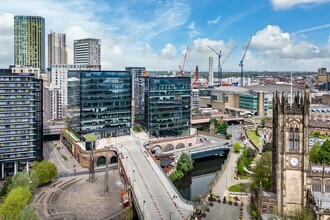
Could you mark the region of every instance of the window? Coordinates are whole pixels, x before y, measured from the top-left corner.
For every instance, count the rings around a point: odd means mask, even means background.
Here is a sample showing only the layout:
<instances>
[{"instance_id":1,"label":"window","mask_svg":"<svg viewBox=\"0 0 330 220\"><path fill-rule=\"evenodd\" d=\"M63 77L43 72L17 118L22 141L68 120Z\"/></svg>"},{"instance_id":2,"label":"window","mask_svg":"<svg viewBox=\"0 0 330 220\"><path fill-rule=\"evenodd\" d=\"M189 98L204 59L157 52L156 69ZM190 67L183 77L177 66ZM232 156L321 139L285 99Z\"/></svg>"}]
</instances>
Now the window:
<instances>
[{"instance_id":1,"label":"window","mask_svg":"<svg viewBox=\"0 0 330 220\"><path fill-rule=\"evenodd\" d=\"M290 129L289 134L289 150L299 150L299 129L297 128L293 128L293 125Z\"/></svg>"},{"instance_id":2,"label":"window","mask_svg":"<svg viewBox=\"0 0 330 220\"><path fill-rule=\"evenodd\" d=\"M320 182L316 182L312 184L312 191L315 192L321 192L321 183Z\"/></svg>"}]
</instances>

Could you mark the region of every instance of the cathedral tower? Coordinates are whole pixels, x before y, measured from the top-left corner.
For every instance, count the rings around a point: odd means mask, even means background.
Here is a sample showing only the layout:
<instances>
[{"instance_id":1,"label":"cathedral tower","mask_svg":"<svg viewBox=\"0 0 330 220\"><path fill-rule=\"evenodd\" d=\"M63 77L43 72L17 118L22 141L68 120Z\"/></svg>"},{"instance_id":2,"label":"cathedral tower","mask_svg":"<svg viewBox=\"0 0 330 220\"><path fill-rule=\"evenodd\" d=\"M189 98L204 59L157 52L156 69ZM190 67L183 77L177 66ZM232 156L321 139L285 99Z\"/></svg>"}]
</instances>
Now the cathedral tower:
<instances>
[{"instance_id":1,"label":"cathedral tower","mask_svg":"<svg viewBox=\"0 0 330 220\"><path fill-rule=\"evenodd\" d=\"M282 94L276 93L273 99L273 149L272 156L273 160L272 175L273 191L277 196L277 211L280 215L295 209L300 209L306 205L307 183L308 157L308 133L310 99L309 90L306 88L305 95L295 94L290 100Z\"/></svg>"}]
</instances>

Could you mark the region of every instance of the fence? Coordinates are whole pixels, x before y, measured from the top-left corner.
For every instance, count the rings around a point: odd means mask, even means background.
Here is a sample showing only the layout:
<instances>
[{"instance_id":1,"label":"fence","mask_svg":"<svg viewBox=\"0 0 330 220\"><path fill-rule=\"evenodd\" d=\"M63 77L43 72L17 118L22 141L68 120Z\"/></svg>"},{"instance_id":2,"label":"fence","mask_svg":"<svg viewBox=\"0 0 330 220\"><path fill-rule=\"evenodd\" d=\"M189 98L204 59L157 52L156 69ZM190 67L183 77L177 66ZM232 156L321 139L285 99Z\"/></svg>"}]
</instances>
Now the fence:
<instances>
[{"instance_id":1,"label":"fence","mask_svg":"<svg viewBox=\"0 0 330 220\"><path fill-rule=\"evenodd\" d=\"M214 187L222 175L224 171L227 167L227 165L229 162L230 158L232 154L232 150L230 150L228 155L224 163L225 164L222 164L221 170L217 172L215 176L208 186L207 188L208 188L206 192L204 192L203 196L202 194L202 199L206 199L206 198L209 193Z\"/></svg>"}]
</instances>

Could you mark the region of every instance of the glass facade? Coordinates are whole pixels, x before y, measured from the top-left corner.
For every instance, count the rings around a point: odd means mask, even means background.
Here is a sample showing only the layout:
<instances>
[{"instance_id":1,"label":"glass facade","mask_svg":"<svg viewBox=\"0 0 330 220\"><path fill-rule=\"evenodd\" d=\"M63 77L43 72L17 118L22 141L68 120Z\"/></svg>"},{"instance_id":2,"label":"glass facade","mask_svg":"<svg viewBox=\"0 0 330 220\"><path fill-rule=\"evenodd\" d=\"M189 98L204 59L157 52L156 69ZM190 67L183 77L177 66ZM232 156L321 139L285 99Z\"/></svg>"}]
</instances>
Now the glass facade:
<instances>
[{"instance_id":1,"label":"glass facade","mask_svg":"<svg viewBox=\"0 0 330 220\"><path fill-rule=\"evenodd\" d=\"M11 73L11 69L7 69L3 70L0 70L0 162L5 169L1 169L1 177L14 174L14 162L18 162L15 166L19 166L15 169L17 171L21 163L29 161L42 160L43 138L43 118L42 89L43 87L41 79L35 78L34 74L22 73Z\"/></svg>"},{"instance_id":2,"label":"glass facade","mask_svg":"<svg viewBox=\"0 0 330 220\"><path fill-rule=\"evenodd\" d=\"M130 133L131 119L131 73L127 71L69 71L68 76L68 119L70 128L81 135L79 136L92 133L102 138Z\"/></svg>"},{"instance_id":3,"label":"glass facade","mask_svg":"<svg viewBox=\"0 0 330 220\"><path fill-rule=\"evenodd\" d=\"M257 111L258 109L258 96L253 94L240 94L239 97L239 108L247 109L249 110L253 110ZM268 98L265 97L264 102L264 107L265 111L268 109L272 109L272 106L270 102L268 102Z\"/></svg>"},{"instance_id":4,"label":"glass facade","mask_svg":"<svg viewBox=\"0 0 330 220\"><path fill-rule=\"evenodd\" d=\"M191 123L190 124L191 114L191 81L190 77L140 77L145 82L140 85L138 97L144 96L144 98L139 98L139 102L137 102L137 111L138 115L136 115L137 122L147 128L150 134L156 137L163 137L185 135L189 135Z\"/></svg>"}]
</instances>

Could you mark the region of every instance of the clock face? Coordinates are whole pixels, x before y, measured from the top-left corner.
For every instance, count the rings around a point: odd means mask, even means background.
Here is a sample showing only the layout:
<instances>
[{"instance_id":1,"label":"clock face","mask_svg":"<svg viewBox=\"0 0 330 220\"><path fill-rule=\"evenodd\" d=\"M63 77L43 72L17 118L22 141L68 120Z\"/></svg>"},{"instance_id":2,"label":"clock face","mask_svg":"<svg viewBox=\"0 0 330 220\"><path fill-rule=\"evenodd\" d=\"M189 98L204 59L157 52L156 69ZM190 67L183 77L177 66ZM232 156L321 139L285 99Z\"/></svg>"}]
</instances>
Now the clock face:
<instances>
[{"instance_id":1,"label":"clock face","mask_svg":"<svg viewBox=\"0 0 330 220\"><path fill-rule=\"evenodd\" d=\"M299 158L293 157L290 159L290 165L293 167L297 167L299 162L298 159Z\"/></svg>"}]
</instances>

